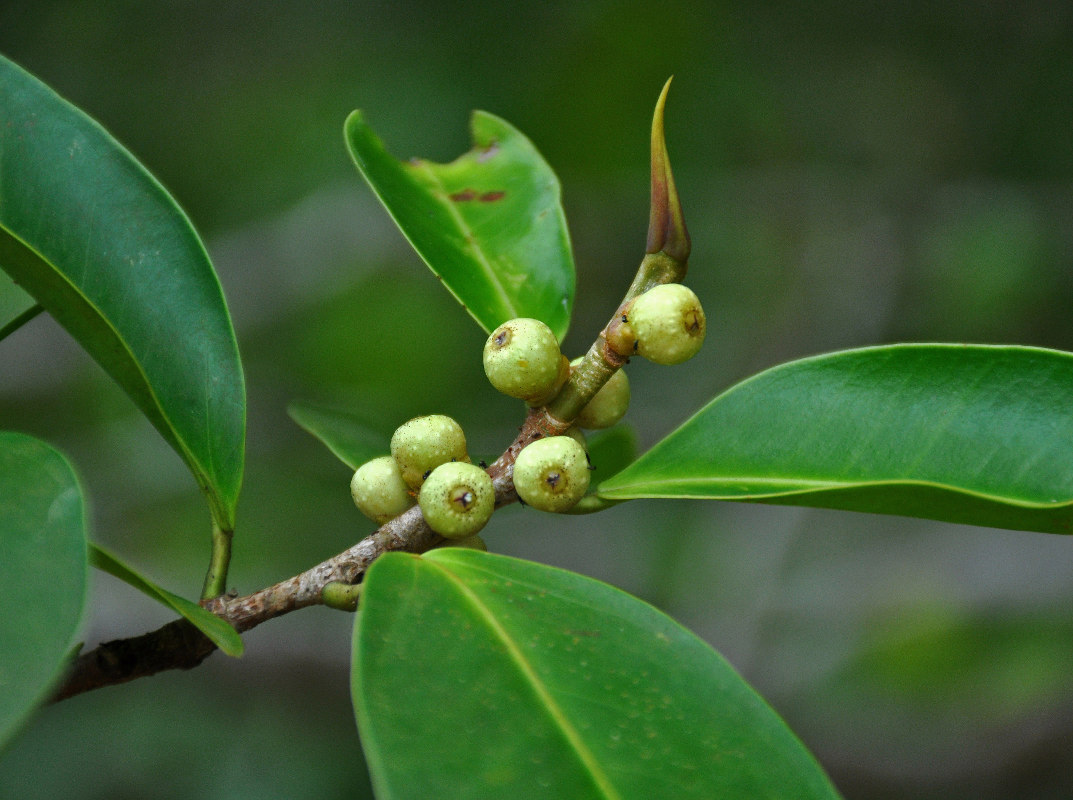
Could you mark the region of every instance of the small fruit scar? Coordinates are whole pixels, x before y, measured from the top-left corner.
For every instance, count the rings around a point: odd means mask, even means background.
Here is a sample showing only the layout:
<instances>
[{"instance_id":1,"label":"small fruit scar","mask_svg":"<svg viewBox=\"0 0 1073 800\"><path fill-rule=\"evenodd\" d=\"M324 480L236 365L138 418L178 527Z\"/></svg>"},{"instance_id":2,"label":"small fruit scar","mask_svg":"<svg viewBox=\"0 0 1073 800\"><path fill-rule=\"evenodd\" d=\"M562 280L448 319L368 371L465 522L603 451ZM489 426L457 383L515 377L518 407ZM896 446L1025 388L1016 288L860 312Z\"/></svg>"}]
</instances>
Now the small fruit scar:
<instances>
[{"instance_id":1,"label":"small fruit scar","mask_svg":"<svg viewBox=\"0 0 1073 800\"><path fill-rule=\"evenodd\" d=\"M463 489L455 494L452 499L452 503L457 506L463 511L466 511L474 501L474 496L472 492L467 489Z\"/></svg>"},{"instance_id":2,"label":"small fruit scar","mask_svg":"<svg viewBox=\"0 0 1073 800\"><path fill-rule=\"evenodd\" d=\"M687 332L692 335L698 333L701 328L700 316L696 309L691 309L687 314L685 319Z\"/></svg>"},{"instance_id":3,"label":"small fruit scar","mask_svg":"<svg viewBox=\"0 0 1073 800\"><path fill-rule=\"evenodd\" d=\"M545 478L545 482L550 488L555 489L558 485L562 477L559 472L549 472Z\"/></svg>"}]
</instances>

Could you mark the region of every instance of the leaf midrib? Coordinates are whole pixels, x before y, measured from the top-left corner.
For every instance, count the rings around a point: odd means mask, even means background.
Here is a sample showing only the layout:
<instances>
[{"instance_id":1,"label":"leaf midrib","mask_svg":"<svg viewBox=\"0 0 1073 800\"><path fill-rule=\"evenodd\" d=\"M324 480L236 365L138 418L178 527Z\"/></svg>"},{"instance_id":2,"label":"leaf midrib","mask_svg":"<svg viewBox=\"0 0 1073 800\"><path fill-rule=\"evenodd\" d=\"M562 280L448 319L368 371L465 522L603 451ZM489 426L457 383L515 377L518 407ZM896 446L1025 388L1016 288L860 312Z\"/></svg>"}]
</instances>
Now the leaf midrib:
<instances>
[{"instance_id":1,"label":"leaf midrib","mask_svg":"<svg viewBox=\"0 0 1073 800\"><path fill-rule=\"evenodd\" d=\"M906 479L884 479L853 481L837 481L803 478L794 478L795 487L788 486L790 480L736 475L731 477L708 477L653 479L627 484L598 487L596 495L614 498L616 493L629 492L633 486L646 488L672 486L709 486L714 483L723 484L745 483L755 485L780 485L785 488L767 493L752 493L741 495L725 495L729 498L742 497L764 497L811 493L817 491L903 486L927 487L996 502L1002 504L1028 508L1051 509L1073 504L1073 497L1049 501L1031 500L975 490L949 484L931 481ZM654 494L645 496L662 497L667 495Z\"/></svg>"},{"instance_id":2,"label":"leaf midrib","mask_svg":"<svg viewBox=\"0 0 1073 800\"><path fill-rule=\"evenodd\" d=\"M111 319L82 289L71 277L4 225L0 223L0 235L5 235L32 258L43 264L67 291L74 296L91 311L94 319L102 325L105 335L118 345L124 355L123 360L134 369L127 374L136 374L139 394L144 400L140 401L118 377L110 372L112 368L125 368L117 364L107 366L102 362L97 362L105 372L122 387L137 407L154 423L159 419L160 425L154 425L163 437L192 469L195 480L203 489L209 490L210 504L215 511L217 498L222 505L219 510L221 525L227 520L226 499L217 496L215 485L216 474L211 447L209 454L210 464L206 465L190 446L185 437L181 436L161 401L153 383L146 372L144 363L135 353L128 340L113 323ZM206 441L211 441L211 431L206 431ZM55 316L55 312L45 307Z\"/></svg>"},{"instance_id":3,"label":"leaf midrib","mask_svg":"<svg viewBox=\"0 0 1073 800\"><path fill-rule=\"evenodd\" d=\"M516 643L484 602L456 575L438 564L427 560L424 562L441 571L446 578L453 583L477 612L490 630L500 640L509 656L532 689L550 718L572 749L602 795L611 800L623 800L581 737L552 696Z\"/></svg>"},{"instance_id":4,"label":"leaf midrib","mask_svg":"<svg viewBox=\"0 0 1073 800\"><path fill-rule=\"evenodd\" d=\"M502 283L498 278L484 250L480 246L472 228L454 205L441 199L439 203L447 212L463 235L468 249L473 253L475 261L479 264L488 281L494 288L501 305L508 313L508 319L517 317L520 313L511 300ZM438 198L444 198L448 195L445 185L432 168L432 164L425 160L410 164L411 169L421 171L422 175L435 187Z\"/></svg>"}]
</instances>

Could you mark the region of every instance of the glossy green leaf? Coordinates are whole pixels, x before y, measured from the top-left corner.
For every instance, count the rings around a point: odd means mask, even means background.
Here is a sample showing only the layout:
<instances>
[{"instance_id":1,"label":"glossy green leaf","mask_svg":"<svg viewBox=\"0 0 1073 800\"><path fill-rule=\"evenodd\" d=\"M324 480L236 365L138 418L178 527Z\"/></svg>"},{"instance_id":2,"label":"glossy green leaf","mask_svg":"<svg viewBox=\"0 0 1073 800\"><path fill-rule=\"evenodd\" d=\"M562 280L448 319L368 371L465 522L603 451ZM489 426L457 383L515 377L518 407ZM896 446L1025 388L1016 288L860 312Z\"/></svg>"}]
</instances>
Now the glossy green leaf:
<instances>
[{"instance_id":1,"label":"glossy green leaf","mask_svg":"<svg viewBox=\"0 0 1073 800\"><path fill-rule=\"evenodd\" d=\"M587 435L587 449L592 470L592 483L596 484L602 477L610 477L623 469L637 457L637 437L633 428L625 424L620 424L612 428Z\"/></svg>"},{"instance_id":2,"label":"glossy green leaf","mask_svg":"<svg viewBox=\"0 0 1073 800\"><path fill-rule=\"evenodd\" d=\"M228 655L236 657L243 655L243 641L238 633L230 624L193 602L170 592L155 584L105 550L90 542L89 547L90 563L95 567L110 574L178 613L200 630L218 647Z\"/></svg>"},{"instance_id":3,"label":"glossy green leaf","mask_svg":"<svg viewBox=\"0 0 1073 800\"><path fill-rule=\"evenodd\" d=\"M0 271L0 341L22 325L31 311L36 305L35 300L29 295L18 287L10 277L4 272Z\"/></svg>"},{"instance_id":4,"label":"glossy green leaf","mask_svg":"<svg viewBox=\"0 0 1073 800\"><path fill-rule=\"evenodd\" d=\"M86 520L82 490L70 465L63 456L42 441L20 433L0 432L0 749L15 734L36 706L44 702L64 667L81 621L86 593Z\"/></svg>"},{"instance_id":5,"label":"glossy green leaf","mask_svg":"<svg viewBox=\"0 0 1073 800\"><path fill-rule=\"evenodd\" d=\"M1027 347L947 345L899 345L833 353L775 367L732 387L620 473L599 485L602 498L703 498L814 506L913 516L995 527L1061 533L1073 532L1073 411L1073 354Z\"/></svg>"},{"instance_id":6,"label":"glossy green leaf","mask_svg":"<svg viewBox=\"0 0 1073 800\"><path fill-rule=\"evenodd\" d=\"M837 796L818 765L781 720L715 651L656 609L606 584L550 567L476 551L444 547L420 557L390 552L376 561L366 576L355 631L352 687L358 725L378 797L385 798L639 798L828 798Z\"/></svg>"},{"instance_id":7,"label":"glossy green leaf","mask_svg":"<svg viewBox=\"0 0 1073 800\"><path fill-rule=\"evenodd\" d=\"M612 476L624 468L637 457L637 436L629 425L621 424L610 429L594 432L587 437L587 450L591 476L590 491L577 504L566 512L573 515L581 515L599 512L624 501L610 500L599 497L594 490L602 477Z\"/></svg>"},{"instance_id":8,"label":"glossy green leaf","mask_svg":"<svg viewBox=\"0 0 1073 800\"><path fill-rule=\"evenodd\" d=\"M356 165L413 247L487 333L512 317L532 317L544 321L562 341L568 327L575 289L573 258L556 176L527 138L503 120L484 112L474 112L471 123L474 148L446 165L415 158L402 163L391 156L367 124L360 111L354 111L344 125L347 143Z\"/></svg>"},{"instance_id":9,"label":"glossy green leaf","mask_svg":"<svg viewBox=\"0 0 1073 800\"><path fill-rule=\"evenodd\" d=\"M386 455L389 449L390 436L385 436L360 417L349 412L297 402L289 405L288 413L296 423L328 447L330 451L353 471L369 460L381 455Z\"/></svg>"},{"instance_id":10,"label":"glossy green leaf","mask_svg":"<svg viewBox=\"0 0 1073 800\"><path fill-rule=\"evenodd\" d=\"M117 381L186 462L208 495L216 523L230 531L242 477L245 416L244 386L236 342L221 288L202 244L185 215L155 179L99 125L14 64L0 57L0 266L43 306Z\"/></svg>"}]
</instances>

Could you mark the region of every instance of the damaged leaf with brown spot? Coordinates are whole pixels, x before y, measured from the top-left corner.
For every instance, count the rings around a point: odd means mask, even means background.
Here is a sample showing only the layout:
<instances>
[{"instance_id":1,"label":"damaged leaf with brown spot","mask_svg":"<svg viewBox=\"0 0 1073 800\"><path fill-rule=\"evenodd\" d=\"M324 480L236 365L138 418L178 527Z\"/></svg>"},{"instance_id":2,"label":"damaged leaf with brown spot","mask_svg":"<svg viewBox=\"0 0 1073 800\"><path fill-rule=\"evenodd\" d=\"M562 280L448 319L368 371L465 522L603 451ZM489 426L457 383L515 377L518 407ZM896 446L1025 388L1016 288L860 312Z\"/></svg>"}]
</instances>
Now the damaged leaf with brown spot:
<instances>
[{"instance_id":1,"label":"damaged leaf with brown spot","mask_svg":"<svg viewBox=\"0 0 1073 800\"><path fill-rule=\"evenodd\" d=\"M447 164L418 159L400 161L391 156L357 110L351 114L345 125L346 142L356 165L406 237L436 275L487 333L511 318L532 317L547 323L561 343L568 327L575 289L575 274L570 241L560 201L560 187L557 178L530 141L502 119L482 111L474 112L471 122L473 149Z\"/></svg>"}]
</instances>

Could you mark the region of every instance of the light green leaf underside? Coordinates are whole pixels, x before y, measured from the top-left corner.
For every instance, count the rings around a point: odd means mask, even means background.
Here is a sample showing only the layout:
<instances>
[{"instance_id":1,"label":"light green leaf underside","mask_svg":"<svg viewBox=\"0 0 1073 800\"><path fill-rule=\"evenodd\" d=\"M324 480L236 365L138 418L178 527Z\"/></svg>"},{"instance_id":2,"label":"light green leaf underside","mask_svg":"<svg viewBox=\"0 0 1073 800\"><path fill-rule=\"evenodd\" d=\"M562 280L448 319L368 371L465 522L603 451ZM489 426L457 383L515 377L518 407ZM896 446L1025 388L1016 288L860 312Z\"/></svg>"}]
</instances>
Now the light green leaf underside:
<instances>
[{"instance_id":1,"label":"light green leaf underside","mask_svg":"<svg viewBox=\"0 0 1073 800\"><path fill-rule=\"evenodd\" d=\"M62 455L43 442L21 433L0 432L0 752L37 706L45 702L62 671L81 621L86 593L86 525L83 493L71 466Z\"/></svg>"},{"instance_id":2,"label":"light green leaf underside","mask_svg":"<svg viewBox=\"0 0 1073 800\"><path fill-rule=\"evenodd\" d=\"M236 657L243 655L244 646L241 637L230 624L193 602L170 592L155 584L118 559L114 555L90 542L89 549L90 564L95 567L121 580L156 601L177 612L205 634L218 647L228 655Z\"/></svg>"},{"instance_id":3,"label":"light green leaf underside","mask_svg":"<svg viewBox=\"0 0 1073 800\"><path fill-rule=\"evenodd\" d=\"M355 632L352 689L358 723L378 798L590 798L837 797L820 768L785 725L716 652L657 610L605 584L551 567L475 551L447 548L419 557L390 552L375 562L365 580Z\"/></svg>"},{"instance_id":4,"label":"light green leaf underside","mask_svg":"<svg viewBox=\"0 0 1073 800\"><path fill-rule=\"evenodd\" d=\"M1073 532L1073 412L1073 354L1034 347L922 344L867 348L813 357L772 368L729 389L623 471L600 484L597 494L608 499L653 498L701 498L826 507L912 516L995 527L1059 533Z\"/></svg>"},{"instance_id":5,"label":"light green leaf underside","mask_svg":"<svg viewBox=\"0 0 1073 800\"><path fill-rule=\"evenodd\" d=\"M390 156L358 110L349 115L345 126L346 142L356 165L415 250L487 333L511 318L530 317L545 321L562 342L569 324L575 289L573 257L556 176L527 138L503 120L485 112L475 111L471 120L474 148L446 165L418 159L401 162Z\"/></svg>"},{"instance_id":6,"label":"light green leaf underside","mask_svg":"<svg viewBox=\"0 0 1073 800\"><path fill-rule=\"evenodd\" d=\"M326 408L296 401L288 406L288 413L297 424L321 442L341 461L353 471L370 459L388 454L390 437L384 435L363 419L349 412Z\"/></svg>"},{"instance_id":7,"label":"light green leaf underside","mask_svg":"<svg viewBox=\"0 0 1073 800\"><path fill-rule=\"evenodd\" d=\"M99 125L14 64L0 57L0 267L41 304L114 378L184 460L207 493L217 524L232 530L243 467L245 392L236 342L221 288L202 244L185 215L155 179Z\"/></svg>"}]
</instances>

